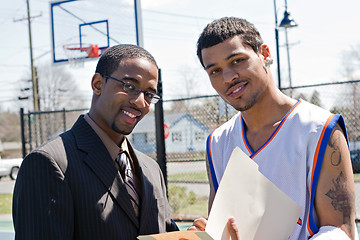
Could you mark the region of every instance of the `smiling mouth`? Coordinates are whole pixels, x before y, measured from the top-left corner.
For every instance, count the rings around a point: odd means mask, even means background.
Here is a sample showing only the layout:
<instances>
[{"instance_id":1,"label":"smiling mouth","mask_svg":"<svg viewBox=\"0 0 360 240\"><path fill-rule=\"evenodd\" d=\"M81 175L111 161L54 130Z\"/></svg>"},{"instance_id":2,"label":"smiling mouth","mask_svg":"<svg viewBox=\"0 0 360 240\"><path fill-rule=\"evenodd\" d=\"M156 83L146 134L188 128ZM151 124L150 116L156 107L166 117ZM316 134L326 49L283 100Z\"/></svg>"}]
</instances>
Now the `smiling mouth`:
<instances>
[{"instance_id":1,"label":"smiling mouth","mask_svg":"<svg viewBox=\"0 0 360 240\"><path fill-rule=\"evenodd\" d=\"M238 97L239 94L243 94L240 92L244 91L245 85L246 87L246 82L242 81L244 82L239 82L235 84L229 89L228 88L227 94L228 96L233 97Z\"/></svg>"},{"instance_id":2,"label":"smiling mouth","mask_svg":"<svg viewBox=\"0 0 360 240\"><path fill-rule=\"evenodd\" d=\"M124 110L123 111L124 113L131 118L136 118L136 115L133 114Z\"/></svg>"},{"instance_id":3,"label":"smiling mouth","mask_svg":"<svg viewBox=\"0 0 360 240\"><path fill-rule=\"evenodd\" d=\"M240 91L242 88L243 87L240 87L238 88L231 93L236 93Z\"/></svg>"}]
</instances>

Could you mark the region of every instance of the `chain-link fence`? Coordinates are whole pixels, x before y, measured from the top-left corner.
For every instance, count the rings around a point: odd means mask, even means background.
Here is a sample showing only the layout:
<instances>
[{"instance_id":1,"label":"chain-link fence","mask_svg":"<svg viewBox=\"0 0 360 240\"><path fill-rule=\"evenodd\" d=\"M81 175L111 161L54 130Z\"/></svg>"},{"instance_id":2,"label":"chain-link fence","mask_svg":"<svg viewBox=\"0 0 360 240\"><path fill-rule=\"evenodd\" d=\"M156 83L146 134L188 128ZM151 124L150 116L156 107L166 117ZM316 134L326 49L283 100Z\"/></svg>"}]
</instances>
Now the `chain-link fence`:
<instances>
[{"instance_id":1,"label":"chain-link fence","mask_svg":"<svg viewBox=\"0 0 360 240\"><path fill-rule=\"evenodd\" d=\"M167 178L169 200L175 219L193 219L198 216L207 216L207 202L209 191L205 161L205 152L206 140L209 133L232 117L236 112L232 107L226 104L219 96L207 96L163 101L164 130L166 157L166 170L164 174ZM348 81L350 82L322 84L290 88L281 90L286 94L295 98L301 98L336 113L342 113L346 123L354 172L360 174L360 104L360 81ZM26 153L43 142L71 127L81 113L87 112L86 108L78 110L65 110L59 111L23 114L23 145ZM128 137L134 147L157 160L156 142L157 140L155 128L156 116L153 108L136 127ZM360 184L355 189L360 188ZM356 206L360 206L359 201Z\"/></svg>"},{"instance_id":2,"label":"chain-link fence","mask_svg":"<svg viewBox=\"0 0 360 240\"><path fill-rule=\"evenodd\" d=\"M20 111L22 147L23 157L31 151L45 142L51 139L70 128L76 121L80 114L87 112L88 109L61 110L57 111L49 111L33 112L25 113L22 108Z\"/></svg>"}]
</instances>

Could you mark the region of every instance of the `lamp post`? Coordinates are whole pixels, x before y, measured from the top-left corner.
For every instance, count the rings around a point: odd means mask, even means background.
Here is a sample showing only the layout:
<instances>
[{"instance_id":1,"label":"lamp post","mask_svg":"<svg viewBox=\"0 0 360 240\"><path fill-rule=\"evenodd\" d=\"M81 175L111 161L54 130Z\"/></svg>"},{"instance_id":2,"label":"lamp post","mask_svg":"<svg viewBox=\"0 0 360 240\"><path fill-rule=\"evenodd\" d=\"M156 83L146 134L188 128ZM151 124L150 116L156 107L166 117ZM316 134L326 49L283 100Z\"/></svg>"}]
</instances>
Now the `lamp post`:
<instances>
[{"instance_id":1,"label":"lamp post","mask_svg":"<svg viewBox=\"0 0 360 240\"><path fill-rule=\"evenodd\" d=\"M284 17L280 23L280 25L278 25L277 17L276 0L274 0L275 21L275 35L276 41L277 61L278 85L279 89L281 89L281 76L280 67L279 40L278 31L279 27L281 27L285 29L286 45L287 50L288 66L289 82L291 88L292 86L291 73L290 58L289 49L288 38L287 29L290 28L298 26L294 20L290 17L290 13L287 10L287 0L285 0L285 8Z\"/></svg>"},{"instance_id":2,"label":"lamp post","mask_svg":"<svg viewBox=\"0 0 360 240\"><path fill-rule=\"evenodd\" d=\"M275 33L276 45L277 61L277 65L278 83L278 87L281 91L281 80L280 65L279 42L278 26L277 17L276 0L274 0L274 4L275 18Z\"/></svg>"},{"instance_id":3,"label":"lamp post","mask_svg":"<svg viewBox=\"0 0 360 240\"><path fill-rule=\"evenodd\" d=\"M296 22L294 21L290 15L290 14L287 9L287 0L285 0L285 8L284 17L281 22L279 26L285 29L285 36L287 53L288 67L288 73L289 83L290 87L292 87L291 68L290 59L290 55L288 37L288 28L298 27L296 26L298 26Z\"/></svg>"}]
</instances>

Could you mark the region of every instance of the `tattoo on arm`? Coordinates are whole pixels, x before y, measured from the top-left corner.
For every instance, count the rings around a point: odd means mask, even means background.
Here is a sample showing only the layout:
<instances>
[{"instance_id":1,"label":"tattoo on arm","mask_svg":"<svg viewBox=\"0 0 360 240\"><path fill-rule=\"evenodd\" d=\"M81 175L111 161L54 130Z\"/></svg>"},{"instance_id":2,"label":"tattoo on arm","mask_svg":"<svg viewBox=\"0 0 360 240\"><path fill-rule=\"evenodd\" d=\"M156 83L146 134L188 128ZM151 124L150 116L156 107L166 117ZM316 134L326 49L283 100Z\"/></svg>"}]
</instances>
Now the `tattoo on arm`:
<instances>
[{"instance_id":1,"label":"tattoo on arm","mask_svg":"<svg viewBox=\"0 0 360 240\"><path fill-rule=\"evenodd\" d=\"M346 224L351 223L350 221L351 211L353 210L352 203L352 195L347 188L347 179L344 175L343 172L340 172L339 176L335 179L332 180L333 184L333 186L325 195L331 199L331 203L335 210L339 211L343 213L343 223Z\"/></svg>"},{"instance_id":2,"label":"tattoo on arm","mask_svg":"<svg viewBox=\"0 0 360 240\"><path fill-rule=\"evenodd\" d=\"M336 125L333 132L331 134L330 139L328 143L328 147L330 148L331 152L330 158L332 166L339 166L342 160L341 157L340 144L340 140L341 134L340 132L334 130L340 130L340 128Z\"/></svg>"}]
</instances>

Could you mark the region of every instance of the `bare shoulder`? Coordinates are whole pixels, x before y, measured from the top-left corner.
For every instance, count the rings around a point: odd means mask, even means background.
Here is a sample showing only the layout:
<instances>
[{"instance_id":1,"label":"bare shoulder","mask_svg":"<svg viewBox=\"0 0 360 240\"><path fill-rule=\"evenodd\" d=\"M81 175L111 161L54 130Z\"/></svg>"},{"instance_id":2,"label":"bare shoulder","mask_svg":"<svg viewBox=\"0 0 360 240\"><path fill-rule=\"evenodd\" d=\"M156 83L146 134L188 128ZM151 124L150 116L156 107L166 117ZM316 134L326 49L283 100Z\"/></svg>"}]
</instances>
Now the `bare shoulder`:
<instances>
[{"instance_id":1,"label":"bare shoulder","mask_svg":"<svg viewBox=\"0 0 360 240\"><path fill-rule=\"evenodd\" d=\"M332 225L333 226L339 227L349 235L352 239L354 238L355 208L355 195L353 173L351 163L349 150L345 136L340 126L337 123L332 132L328 142L323 161L318 183L315 198L315 208L319 218L320 226Z\"/></svg>"}]
</instances>

